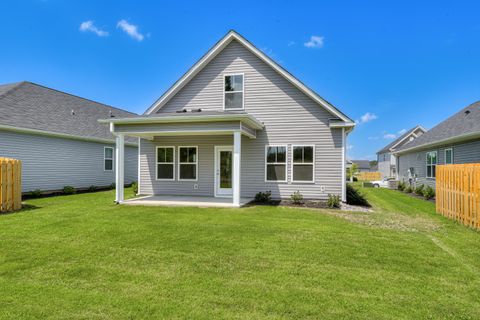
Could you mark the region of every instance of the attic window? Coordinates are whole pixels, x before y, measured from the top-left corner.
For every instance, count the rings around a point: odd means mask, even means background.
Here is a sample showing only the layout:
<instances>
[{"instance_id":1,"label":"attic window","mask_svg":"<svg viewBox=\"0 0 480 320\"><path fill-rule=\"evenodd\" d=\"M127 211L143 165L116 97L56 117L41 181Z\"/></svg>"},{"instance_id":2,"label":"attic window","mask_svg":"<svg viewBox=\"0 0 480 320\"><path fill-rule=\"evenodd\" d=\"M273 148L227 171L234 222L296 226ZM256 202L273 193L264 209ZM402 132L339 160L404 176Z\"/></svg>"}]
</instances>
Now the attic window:
<instances>
[{"instance_id":1,"label":"attic window","mask_svg":"<svg viewBox=\"0 0 480 320\"><path fill-rule=\"evenodd\" d=\"M244 108L244 74L232 74L230 75L224 75L224 110L240 109Z\"/></svg>"}]
</instances>

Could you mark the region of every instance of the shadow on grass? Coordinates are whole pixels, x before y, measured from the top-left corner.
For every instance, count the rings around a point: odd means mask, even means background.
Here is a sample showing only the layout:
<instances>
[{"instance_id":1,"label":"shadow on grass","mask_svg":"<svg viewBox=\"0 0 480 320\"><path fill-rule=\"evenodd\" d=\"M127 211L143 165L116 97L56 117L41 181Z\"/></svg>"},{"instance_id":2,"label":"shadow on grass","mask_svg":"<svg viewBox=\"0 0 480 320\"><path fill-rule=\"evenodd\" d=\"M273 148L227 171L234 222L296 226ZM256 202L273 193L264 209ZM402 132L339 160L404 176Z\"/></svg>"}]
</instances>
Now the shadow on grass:
<instances>
[{"instance_id":1,"label":"shadow on grass","mask_svg":"<svg viewBox=\"0 0 480 320\"><path fill-rule=\"evenodd\" d=\"M25 213L31 211L33 211L37 209L41 209L42 207L37 206L29 204L23 204L22 207L22 209L14 211L3 212L1 214L0 212L0 216L6 215L17 214Z\"/></svg>"}]
</instances>

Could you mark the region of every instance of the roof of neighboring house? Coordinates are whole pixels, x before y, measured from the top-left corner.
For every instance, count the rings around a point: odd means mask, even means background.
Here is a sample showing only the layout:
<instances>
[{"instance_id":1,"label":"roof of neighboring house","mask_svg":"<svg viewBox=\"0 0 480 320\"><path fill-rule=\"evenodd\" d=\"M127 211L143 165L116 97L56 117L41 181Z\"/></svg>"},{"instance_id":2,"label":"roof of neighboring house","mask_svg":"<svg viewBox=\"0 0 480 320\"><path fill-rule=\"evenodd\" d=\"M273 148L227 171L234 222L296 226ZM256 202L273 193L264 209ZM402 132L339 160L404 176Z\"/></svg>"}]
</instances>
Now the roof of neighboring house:
<instances>
[{"instance_id":1,"label":"roof of neighboring house","mask_svg":"<svg viewBox=\"0 0 480 320\"><path fill-rule=\"evenodd\" d=\"M351 162L352 163L357 165L358 167L358 169L370 169L370 161L368 160L350 160Z\"/></svg>"},{"instance_id":2,"label":"roof of neighboring house","mask_svg":"<svg viewBox=\"0 0 480 320\"><path fill-rule=\"evenodd\" d=\"M264 62L289 81L293 85L312 99L322 107L330 112L331 114L345 122L345 124L352 127L356 124L347 116L331 104L305 85L255 46L234 30L231 30L219 41L203 56L152 105L144 114L149 114L157 112L163 106L192 79L216 56L229 44L233 41L237 41Z\"/></svg>"},{"instance_id":3,"label":"roof of neighboring house","mask_svg":"<svg viewBox=\"0 0 480 320\"><path fill-rule=\"evenodd\" d=\"M403 134L399 137L389 144L387 145L379 151L376 153L379 154L389 152L391 152L394 147L400 143L406 138L419 129L423 131L424 133L428 130L425 130L422 126L418 125L408 130ZM408 141L407 144L409 143Z\"/></svg>"},{"instance_id":4,"label":"roof of neighboring house","mask_svg":"<svg viewBox=\"0 0 480 320\"><path fill-rule=\"evenodd\" d=\"M25 81L11 84L0 85L0 128L11 129L19 128L31 130L39 133L43 132L62 135L67 137L103 140L114 140L114 136L110 132L109 126L98 122L101 118L132 117L139 115L113 107L33 83ZM125 138L129 143L136 143L138 139L132 138Z\"/></svg>"},{"instance_id":5,"label":"roof of neighboring house","mask_svg":"<svg viewBox=\"0 0 480 320\"><path fill-rule=\"evenodd\" d=\"M480 100L464 108L422 135L410 143L401 147L396 151L401 153L402 152L424 148L431 146L453 143L471 139L478 136L480 137Z\"/></svg>"}]
</instances>

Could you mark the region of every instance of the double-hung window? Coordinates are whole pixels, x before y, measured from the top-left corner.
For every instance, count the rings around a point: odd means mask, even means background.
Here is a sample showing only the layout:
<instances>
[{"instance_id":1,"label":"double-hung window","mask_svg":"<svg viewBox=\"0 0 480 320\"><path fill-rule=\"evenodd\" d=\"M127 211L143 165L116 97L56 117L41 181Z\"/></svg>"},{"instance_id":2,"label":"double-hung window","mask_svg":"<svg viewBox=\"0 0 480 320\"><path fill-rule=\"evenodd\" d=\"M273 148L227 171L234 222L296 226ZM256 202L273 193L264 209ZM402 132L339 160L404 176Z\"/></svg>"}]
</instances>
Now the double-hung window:
<instances>
[{"instance_id":1,"label":"double-hung window","mask_svg":"<svg viewBox=\"0 0 480 320\"><path fill-rule=\"evenodd\" d=\"M195 145L194 147L179 147L179 180L187 180L196 181L198 172L198 149Z\"/></svg>"},{"instance_id":2,"label":"double-hung window","mask_svg":"<svg viewBox=\"0 0 480 320\"><path fill-rule=\"evenodd\" d=\"M244 74L233 74L231 75L224 75L224 110L239 109L244 109Z\"/></svg>"},{"instance_id":3,"label":"double-hung window","mask_svg":"<svg viewBox=\"0 0 480 320\"><path fill-rule=\"evenodd\" d=\"M287 146L266 146L266 155L265 170L266 174L265 179L267 181L286 182L287 176L287 166L286 162L287 156Z\"/></svg>"},{"instance_id":4,"label":"double-hung window","mask_svg":"<svg viewBox=\"0 0 480 320\"><path fill-rule=\"evenodd\" d=\"M104 147L104 171L113 171L114 161L114 148L112 147Z\"/></svg>"},{"instance_id":5,"label":"double-hung window","mask_svg":"<svg viewBox=\"0 0 480 320\"><path fill-rule=\"evenodd\" d=\"M426 177L429 178L435 178L436 176L437 155L437 151L426 152Z\"/></svg>"},{"instance_id":6,"label":"double-hung window","mask_svg":"<svg viewBox=\"0 0 480 320\"><path fill-rule=\"evenodd\" d=\"M172 146L158 146L156 149L156 176L157 180L174 180L175 178L174 166L175 160L175 148Z\"/></svg>"},{"instance_id":7,"label":"double-hung window","mask_svg":"<svg viewBox=\"0 0 480 320\"><path fill-rule=\"evenodd\" d=\"M314 182L314 146L310 145L302 146L298 145L292 147L292 182Z\"/></svg>"},{"instance_id":8,"label":"double-hung window","mask_svg":"<svg viewBox=\"0 0 480 320\"><path fill-rule=\"evenodd\" d=\"M451 148L447 148L449 149L445 149L445 155L444 153L445 159L445 164L453 164L453 149Z\"/></svg>"}]
</instances>

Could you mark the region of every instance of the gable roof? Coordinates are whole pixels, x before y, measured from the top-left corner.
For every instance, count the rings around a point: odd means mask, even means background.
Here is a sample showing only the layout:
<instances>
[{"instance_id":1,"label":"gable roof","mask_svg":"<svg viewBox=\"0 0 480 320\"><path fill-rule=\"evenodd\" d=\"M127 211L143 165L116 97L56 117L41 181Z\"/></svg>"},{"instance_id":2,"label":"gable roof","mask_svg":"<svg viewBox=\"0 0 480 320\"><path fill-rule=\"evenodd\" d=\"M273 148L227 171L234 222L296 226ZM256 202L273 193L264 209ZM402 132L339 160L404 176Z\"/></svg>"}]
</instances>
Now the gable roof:
<instances>
[{"instance_id":1,"label":"gable roof","mask_svg":"<svg viewBox=\"0 0 480 320\"><path fill-rule=\"evenodd\" d=\"M0 85L0 129L13 130L41 134L45 134L61 136L68 138L102 141L115 141L107 125L98 123L98 120L103 118L118 117L124 118L137 116L136 114L86 99L29 82L25 81L11 84ZM126 139L130 143L137 143L137 139L131 138Z\"/></svg>"},{"instance_id":2,"label":"gable roof","mask_svg":"<svg viewBox=\"0 0 480 320\"><path fill-rule=\"evenodd\" d=\"M480 137L480 100L464 108L436 126L419 137L410 143L399 148L396 152L401 153L406 152L411 150L415 150L432 146L464 141L474 138Z\"/></svg>"},{"instance_id":3,"label":"gable roof","mask_svg":"<svg viewBox=\"0 0 480 320\"><path fill-rule=\"evenodd\" d=\"M415 131L420 130L424 133L428 131L422 127L423 126L418 125L404 133L404 134L387 145L379 151L376 153L379 154L393 151L393 149L407 138L412 135L413 135ZM407 144L409 143L408 141Z\"/></svg>"},{"instance_id":4,"label":"gable roof","mask_svg":"<svg viewBox=\"0 0 480 320\"><path fill-rule=\"evenodd\" d=\"M238 41L242 45L276 71L285 78L292 84L332 114L352 126L356 124L347 116L300 81L264 53L235 31L231 30L219 41L203 56L150 107L144 114L149 114L157 112L162 107L193 78L214 58L230 43L234 40Z\"/></svg>"},{"instance_id":5,"label":"gable roof","mask_svg":"<svg viewBox=\"0 0 480 320\"><path fill-rule=\"evenodd\" d=\"M371 168L369 160L350 160L352 164L356 164L358 167L358 169L369 169Z\"/></svg>"}]
</instances>

